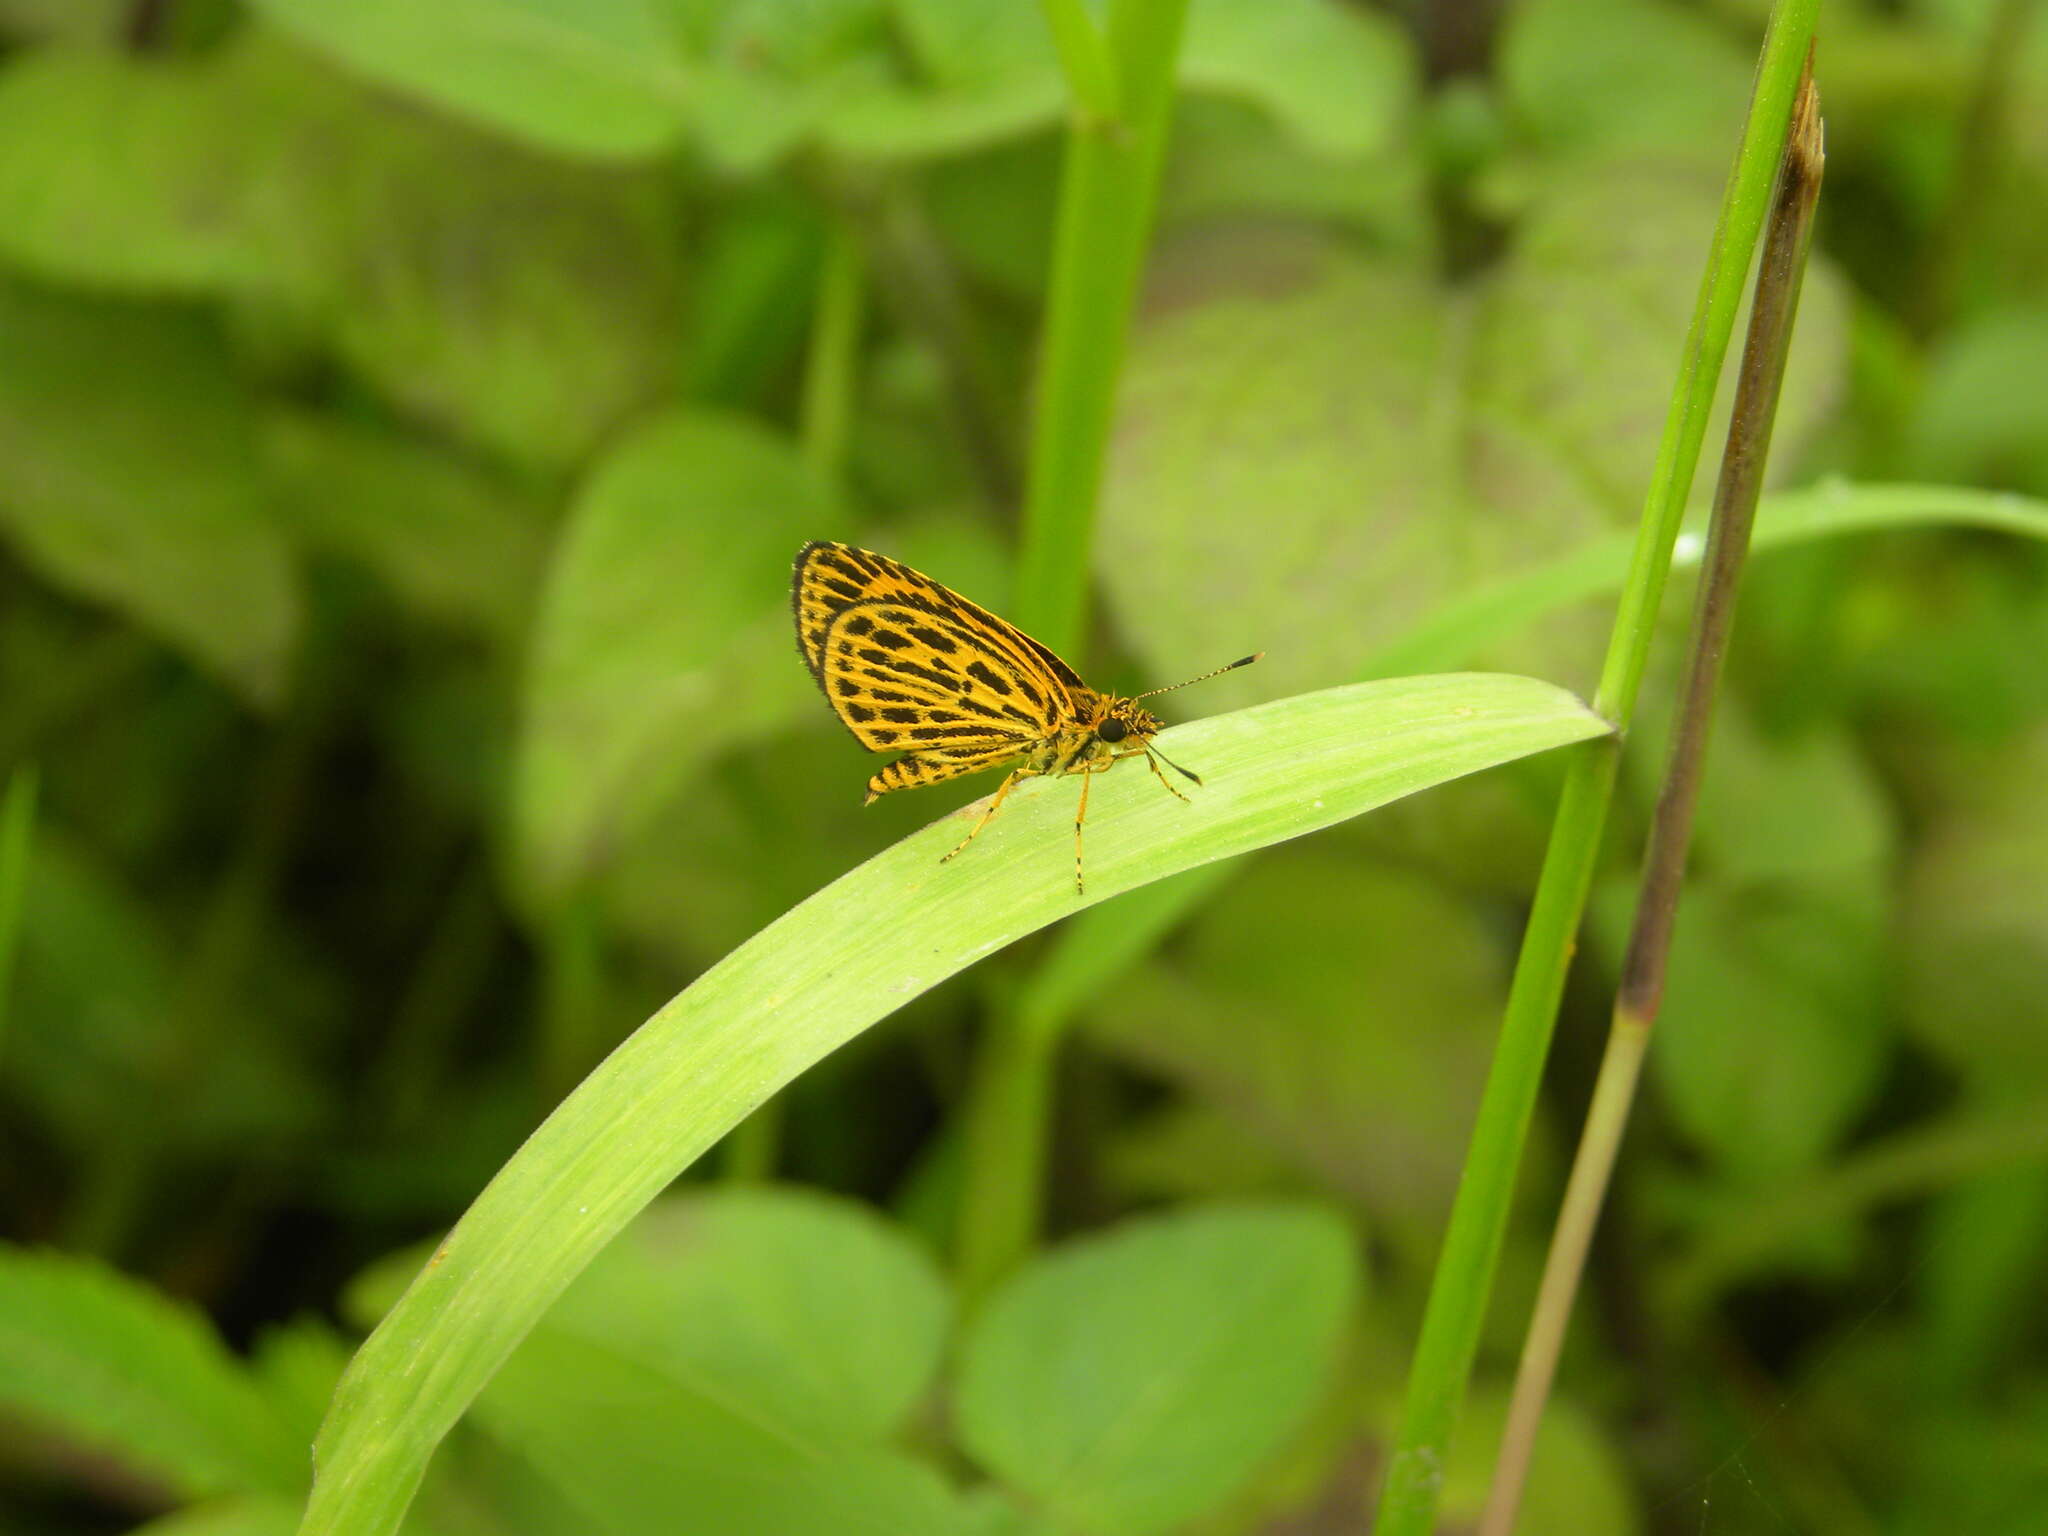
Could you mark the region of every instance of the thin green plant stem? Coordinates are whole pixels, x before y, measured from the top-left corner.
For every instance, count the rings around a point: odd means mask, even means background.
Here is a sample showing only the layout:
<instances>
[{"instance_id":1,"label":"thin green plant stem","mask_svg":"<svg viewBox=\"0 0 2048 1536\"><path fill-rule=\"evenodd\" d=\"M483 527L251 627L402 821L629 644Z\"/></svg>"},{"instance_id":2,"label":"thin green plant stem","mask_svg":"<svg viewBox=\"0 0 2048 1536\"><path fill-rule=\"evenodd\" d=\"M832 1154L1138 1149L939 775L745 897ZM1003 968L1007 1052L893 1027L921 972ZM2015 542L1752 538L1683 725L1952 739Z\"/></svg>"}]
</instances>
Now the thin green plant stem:
<instances>
[{"instance_id":1,"label":"thin green plant stem","mask_svg":"<svg viewBox=\"0 0 2048 1536\"><path fill-rule=\"evenodd\" d=\"M1402 1417L1378 1505L1376 1536L1427 1536L1434 1524L1451 1439L1477 1350L1524 1145L1564 984L1597 862L1619 762L1620 736L1581 747L1571 755L1503 1020L1413 1359ZM1751 255L1757 244L1788 129L1793 98L1810 46L1818 0L1779 0L1767 30L1747 119L1709 252L1594 708L1625 733L1648 659L1654 624Z\"/></svg>"},{"instance_id":2,"label":"thin green plant stem","mask_svg":"<svg viewBox=\"0 0 2048 1536\"><path fill-rule=\"evenodd\" d=\"M39 790L39 771L34 763L25 763L10 773L4 801L0 801L0 1060L4 1060L7 1039L13 971L18 950Z\"/></svg>"},{"instance_id":3,"label":"thin green plant stem","mask_svg":"<svg viewBox=\"0 0 2048 1536\"><path fill-rule=\"evenodd\" d=\"M1015 616L1028 631L1062 655L1075 656L1083 638L1093 523L1125 341L1156 207L1158 182L1170 123L1176 66L1187 0L1111 0L1105 48L1121 114L1107 119L1083 106L1092 87L1085 79L1072 82L1077 104L1067 139L1038 374ZM1076 0L1045 0L1057 33L1094 26Z\"/></svg>"},{"instance_id":4,"label":"thin green plant stem","mask_svg":"<svg viewBox=\"0 0 2048 1536\"><path fill-rule=\"evenodd\" d=\"M687 1166L763 1100L874 1022L1005 945L1130 890L1318 829L1458 776L1605 733L1607 725L1564 691L1535 680L1468 674L1353 685L1202 719L1166 732L1165 750L1213 769L1209 792L1183 805L1142 776L1103 775L1091 803L1088 893L1075 893L1058 853L1073 816L1072 784L1036 779L1017 790L979 846L987 857L937 868L960 835L959 819L947 816L870 859L778 919L709 970L621 1044L527 1139L466 1213L356 1355L341 1381L316 1446L316 1473L301 1536L382 1536L397 1529L434 1448L504 1360L590 1259Z\"/></svg>"},{"instance_id":5,"label":"thin green plant stem","mask_svg":"<svg viewBox=\"0 0 2048 1536\"><path fill-rule=\"evenodd\" d=\"M969 1098L970 1155L988 1174L977 1185L978 1197L963 1204L958 1240L958 1277L964 1296L977 1298L1033 1248L1039 1235L1052 1083L1060 1045L1086 1001L1103 994L1113 980L1136 964L1231 876L1232 867L1216 863L1128 893L1066 921L1028 976L994 1009L991 1039L977 1058Z\"/></svg>"},{"instance_id":6,"label":"thin green plant stem","mask_svg":"<svg viewBox=\"0 0 2048 1536\"><path fill-rule=\"evenodd\" d=\"M1610 1035L1523 1349L1479 1536L1510 1536L1597 1221L1610 1184L1663 991L1668 958L1724 662L1762 485L1795 320L1823 169L1822 133L1810 64L1797 96L1760 261L1751 317L1701 574L1697 583L1693 629L1664 783L1654 814L1632 933L1625 954Z\"/></svg>"},{"instance_id":7,"label":"thin green plant stem","mask_svg":"<svg viewBox=\"0 0 2048 1536\"><path fill-rule=\"evenodd\" d=\"M805 459L827 484L837 484L842 477L855 399L865 288L865 253L857 231L844 219L832 223L822 260L802 390L801 443Z\"/></svg>"},{"instance_id":8,"label":"thin green plant stem","mask_svg":"<svg viewBox=\"0 0 2048 1536\"><path fill-rule=\"evenodd\" d=\"M585 1073L602 1053L598 1034L603 984L603 931L598 898L586 888L573 891L547 919L540 937L543 982L536 1092L542 1104L555 1104Z\"/></svg>"},{"instance_id":9,"label":"thin green plant stem","mask_svg":"<svg viewBox=\"0 0 2048 1536\"><path fill-rule=\"evenodd\" d=\"M1096 24L1082 0L1044 0L1043 7L1063 72L1077 110L1102 123L1113 123L1121 116L1122 100L1117 61L1102 30Z\"/></svg>"},{"instance_id":10,"label":"thin green plant stem","mask_svg":"<svg viewBox=\"0 0 2048 1536\"><path fill-rule=\"evenodd\" d=\"M728 1183L758 1183L773 1179L780 1159L784 1113L784 1097L778 1095L765 1101L729 1133L721 1147L720 1177Z\"/></svg>"},{"instance_id":11,"label":"thin green plant stem","mask_svg":"<svg viewBox=\"0 0 2048 1536\"><path fill-rule=\"evenodd\" d=\"M972 1307L1035 1247L1040 1232L1054 1083L1065 1016L1039 1014L1014 1002L993 1011L976 1057L967 1108L967 1164L970 1182L959 1215L955 1277L965 1304Z\"/></svg>"},{"instance_id":12,"label":"thin green plant stem","mask_svg":"<svg viewBox=\"0 0 2048 1536\"><path fill-rule=\"evenodd\" d=\"M1598 1075L1594 1093L1552 1239L1552 1244L1523 1352L1479 1536L1507 1536L1513 1529L1540 1419L1561 1350L1569 1314L1628 1119L1650 1035L1647 1022L1617 1013Z\"/></svg>"},{"instance_id":13,"label":"thin green plant stem","mask_svg":"<svg viewBox=\"0 0 2048 1536\"><path fill-rule=\"evenodd\" d=\"M1006 513L1019 498L1019 470L1007 423L1014 417L1013 403L965 298L957 271L916 202L904 187L885 184L874 198L858 207L867 222L876 292L908 331L923 340L945 375L947 405L959 431L968 463L989 505Z\"/></svg>"}]
</instances>

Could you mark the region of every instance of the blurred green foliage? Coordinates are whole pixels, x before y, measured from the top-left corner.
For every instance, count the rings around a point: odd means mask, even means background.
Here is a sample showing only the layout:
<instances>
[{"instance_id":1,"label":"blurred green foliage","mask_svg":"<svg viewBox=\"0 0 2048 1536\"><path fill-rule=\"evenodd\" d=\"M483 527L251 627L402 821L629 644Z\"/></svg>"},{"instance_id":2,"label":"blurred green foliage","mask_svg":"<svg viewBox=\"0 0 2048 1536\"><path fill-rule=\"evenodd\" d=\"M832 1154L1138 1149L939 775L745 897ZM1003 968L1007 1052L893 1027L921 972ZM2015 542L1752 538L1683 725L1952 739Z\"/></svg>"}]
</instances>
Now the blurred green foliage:
<instances>
[{"instance_id":1,"label":"blurred green foliage","mask_svg":"<svg viewBox=\"0 0 2048 1536\"><path fill-rule=\"evenodd\" d=\"M947 807L940 795L857 806L869 762L815 702L786 632L785 563L805 537L857 537L1003 608L1066 96L1040 8L1010 0L0 0L0 775L10 776L0 907L0 1524L13 1531L270 1536L295 1524L311 1437L354 1339L567 1085L692 976L806 894ZM933 992L788 1091L775 1164L799 1189L690 1187L663 1200L575 1284L443 1451L411 1520L420 1532L1273 1533L1355 1529L1378 1468L1547 820L1555 770L1541 761L1459 784L1223 873L1186 920L1062 992L1026 951ZM1955 530L1936 494L1887 529L1766 548L1750 575L1660 1040L1528 1500L1524 1531L2028 1533L2048 1500L2048 861L2048 557L2010 533ZM1203 710L1349 681L1458 602L1632 525L1749 78L1760 0L1558 0L1402 7L1351 0L1192 0L1158 239L1125 369L1099 527L1093 677L1158 682L1262 645L1266 663L1216 682ZM1773 468L1778 483L1914 481L2048 497L2048 26L2025 0L1869 0L1827 12L1819 57L1829 180ZM1017 999L1085 1024L1060 1086L1047 1251L971 1308L944 1275L975 1029ZM1583 1109L1661 739L1654 677L1458 1462L1445 1471L1448 1516L1476 1512L1569 1128ZM1594 601L1487 638L1471 661L1584 686L1606 618ZM866 277L839 371L804 379L834 252L851 246Z\"/></svg>"}]
</instances>

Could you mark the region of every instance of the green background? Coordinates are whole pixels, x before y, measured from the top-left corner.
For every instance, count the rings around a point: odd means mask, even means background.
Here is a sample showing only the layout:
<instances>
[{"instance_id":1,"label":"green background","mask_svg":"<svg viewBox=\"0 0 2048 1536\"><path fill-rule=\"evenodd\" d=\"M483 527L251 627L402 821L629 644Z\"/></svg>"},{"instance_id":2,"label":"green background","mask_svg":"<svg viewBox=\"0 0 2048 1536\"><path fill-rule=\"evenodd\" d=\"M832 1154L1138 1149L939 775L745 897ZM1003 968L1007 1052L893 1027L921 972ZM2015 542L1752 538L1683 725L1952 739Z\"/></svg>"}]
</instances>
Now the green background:
<instances>
[{"instance_id":1,"label":"green background","mask_svg":"<svg viewBox=\"0 0 2048 1536\"><path fill-rule=\"evenodd\" d=\"M808 537L854 538L1006 608L1068 97L1040 8L1017 0L0 0L0 775L12 775L0 897L0 1529L196 1536L291 1531L339 1368L445 1229L567 1089L666 999L773 917L988 784L858 804L869 760L819 702L787 628L788 560ZM2048 558L2018 528L2048 499L2048 25L2028 3L1925 0L1828 8L1819 47L1828 179L1774 457L1758 536L1654 1055L1538 1456L1523 1531L2035 1533L2048 1495ZM1039 938L937 987L802 1079L587 1270L444 1446L407 1526L428 1536L536 1531L1271 1536L1363 1528L1555 799L1557 764L1539 757L1219 868L1201 901L1084 990L1056 1081L1045 1248L986 1298L956 1282L967 1092L985 1024L1043 981ZM1166 701L1177 720L1352 681L1473 602L1506 614L1427 666L1478 665L1590 689L1609 612L1597 579L1513 610L1514 578L1609 546L1638 513L1763 23L1752 0L1537 0L1507 6L1191 0L1156 235L1116 397L1082 670L1104 686L1154 686L1260 648L1265 662ZM1597 1059L1678 659L1664 644L1645 695L1444 1507L1474 1517L1561 1179ZM1059 832L973 850L1067 880Z\"/></svg>"}]
</instances>

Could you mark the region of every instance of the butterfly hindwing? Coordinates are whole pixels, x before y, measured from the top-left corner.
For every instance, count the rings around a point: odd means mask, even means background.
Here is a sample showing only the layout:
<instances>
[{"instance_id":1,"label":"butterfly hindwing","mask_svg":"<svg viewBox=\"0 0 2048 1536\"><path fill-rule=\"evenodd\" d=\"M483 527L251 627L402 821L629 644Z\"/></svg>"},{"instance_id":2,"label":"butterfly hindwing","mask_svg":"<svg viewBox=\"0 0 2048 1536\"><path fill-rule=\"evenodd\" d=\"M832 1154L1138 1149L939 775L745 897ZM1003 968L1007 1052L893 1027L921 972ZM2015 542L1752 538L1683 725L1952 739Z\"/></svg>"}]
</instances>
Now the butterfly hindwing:
<instances>
[{"instance_id":1,"label":"butterfly hindwing","mask_svg":"<svg viewBox=\"0 0 2048 1536\"><path fill-rule=\"evenodd\" d=\"M979 755L967 747L932 753L913 753L889 763L869 780L867 789L869 801L894 790L923 787L1000 765L1016 757L1015 746L1000 742Z\"/></svg>"}]
</instances>

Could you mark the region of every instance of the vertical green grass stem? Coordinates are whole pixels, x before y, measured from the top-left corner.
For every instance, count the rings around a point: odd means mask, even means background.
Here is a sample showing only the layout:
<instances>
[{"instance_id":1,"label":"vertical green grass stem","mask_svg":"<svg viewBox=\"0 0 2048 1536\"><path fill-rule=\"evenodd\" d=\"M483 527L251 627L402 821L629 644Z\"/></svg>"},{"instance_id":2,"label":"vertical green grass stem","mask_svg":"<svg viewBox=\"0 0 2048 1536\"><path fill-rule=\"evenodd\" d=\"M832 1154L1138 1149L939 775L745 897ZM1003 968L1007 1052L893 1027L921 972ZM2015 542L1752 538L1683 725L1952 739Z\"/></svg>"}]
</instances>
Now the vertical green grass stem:
<instances>
[{"instance_id":1,"label":"vertical green grass stem","mask_svg":"<svg viewBox=\"0 0 2048 1536\"><path fill-rule=\"evenodd\" d=\"M1427 1536L1433 1528L1451 1439L1475 1358L1524 1145L1571 956L1597 862L1619 761L1620 736L1585 744L1572 754L1490 1070L1415 1352L1401 1421L1379 1502L1375 1536ZM1710 248L1594 706L1625 733L1646 666L1657 613L1751 256L1757 246L1788 129L1795 91L1811 44L1818 0L1779 0L1770 17L1747 119Z\"/></svg>"},{"instance_id":2,"label":"vertical green grass stem","mask_svg":"<svg viewBox=\"0 0 2048 1536\"><path fill-rule=\"evenodd\" d=\"M1704 562L1697 587L1689 653L1666 775L1655 813L1608 1042L1524 1345L1480 1536L1510 1536L1595 1227L1609 1187L1661 997L1718 690L1766 465L1801 289L1823 161L1817 98L1809 69L1799 90L1770 217Z\"/></svg>"},{"instance_id":3,"label":"vertical green grass stem","mask_svg":"<svg viewBox=\"0 0 2048 1536\"><path fill-rule=\"evenodd\" d=\"M1025 629L1063 655L1079 659L1084 637L1093 523L1124 345L1152 226L1187 0L1112 0L1103 30L1078 0L1043 0L1073 98L1037 384L1015 615ZM968 1103L967 1165L956 1256L964 1292L976 1296L1012 1268L1032 1248L1038 1232L1057 1045L1070 1011L1030 1004L996 1011L981 1046Z\"/></svg>"},{"instance_id":4,"label":"vertical green grass stem","mask_svg":"<svg viewBox=\"0 0 2048 1536\"><path fill-rule=\"evenodd\" d=\"M1091 51L1068 41L1062 50L1075 103L1067 140L1035 397L1015 618L1026 630L1064 656L1076 657L1083 639L1094 512L1128 326L1155 212L1157 188L1170 121L1176 67L1187 0L1112 0L1107 18L1106 63L1100 71L1072 68ZM1063 38L1094 25L1075 0L1045 0L1055 35ZM1106 118L1091 106L1090 99L1115 101L1121 111Z\"/></svg>"},{"instance_id":5,"label":"vertical green grass stem","mask_svg":"<svg viewBox=\"0 0 2048 1536\"><path fill-rule=\"evenodd\" d=\"M826 483L837 485L842 475L855 401L860 336L864 310L865 256L858 232L844 220L836 220L829 233L822 263L803 380L801 427L802 450L807 461Z\"/></svg>"}]
</instances>

